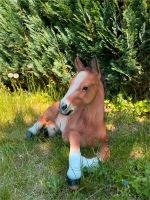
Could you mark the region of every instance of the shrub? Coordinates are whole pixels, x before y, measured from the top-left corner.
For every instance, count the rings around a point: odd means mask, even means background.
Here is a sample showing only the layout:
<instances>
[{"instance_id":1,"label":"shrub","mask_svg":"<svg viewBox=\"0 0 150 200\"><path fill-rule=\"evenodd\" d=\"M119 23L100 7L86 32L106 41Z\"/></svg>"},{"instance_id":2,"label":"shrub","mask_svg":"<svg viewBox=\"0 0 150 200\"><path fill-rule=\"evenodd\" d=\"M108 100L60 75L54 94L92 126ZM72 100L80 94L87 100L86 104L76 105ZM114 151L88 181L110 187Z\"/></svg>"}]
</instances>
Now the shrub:
<instances>
[{"instance_id":1,"label":"shrub","mask_svg":"<svg viewBox=\"0 0 150 200\"><path fill-rule=\"evenodd\" d=\"M144 0L112 1L107 0L103 1L93 0L95 1L81 0L74 1L72 0L64 0L60 1L52 0L19 0L17 1L5 0L0 1L0 21L1 25L0 32L0 38L1 42L0 49L1 53L0 64L0 73L2 78L5 83L9 82L8 73L18 73L21 85L25 84L33 77L37 83L41 84L43 83L47 84L50 80L54 81L63 87L66 83L74 70L72 62L78 52L82 60L87 64L93 55L96 55L99 60L103 74L105 74L105 79L107 86L107 93L110 97L120 92L139 98L143 98L148 97L150 84L149 75L149 62L150 58L149 53L149 33L150 31L148 11L150 6L148 1Z\"/></svg>"}]
</instances>

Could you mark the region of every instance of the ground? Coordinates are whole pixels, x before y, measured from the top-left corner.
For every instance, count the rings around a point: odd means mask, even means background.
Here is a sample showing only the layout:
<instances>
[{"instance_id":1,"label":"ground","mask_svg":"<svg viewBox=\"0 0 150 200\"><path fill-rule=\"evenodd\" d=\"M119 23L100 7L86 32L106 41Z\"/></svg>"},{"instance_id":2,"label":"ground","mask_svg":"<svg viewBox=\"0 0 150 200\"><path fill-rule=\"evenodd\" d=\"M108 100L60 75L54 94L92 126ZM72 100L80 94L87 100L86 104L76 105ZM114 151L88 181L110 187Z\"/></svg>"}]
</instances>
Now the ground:
<instances>
[{"instance_id":1,"label":"ground","mask_svg":"<svg viewBox=\"0 0 150 200\"><path fill-rule=\"evenodd\" d=\"M120 95L115 102L105 101L105 117L107 128L108 142L111 152L110 158L106 163L102 164L97 168L89 171L84 170L80 185L80 189L74 192L70 191L67 186L65 178L68 165L68 160L69 146L64 143L59 135L50 139L45 139L42 134L35 138L27 141L23 138L28 127L35 121L48 105L52 103L52 99L47 93L37 92L26 92L20 91L12 93L1 87L0 92L0 199L3 200L43 200L52 199L71 200L88 199L96 200L98 199L103 200L108 199L112 200L123 199L127 200L138 199L140 200L149 199L150 195L150 128L149 103L147 100L135 103L132 103L130 99L124 100ZM93 155L96 151L98 147L94 149L83 148L82 153L87 156Z\"/></svg>"}]
</instances>

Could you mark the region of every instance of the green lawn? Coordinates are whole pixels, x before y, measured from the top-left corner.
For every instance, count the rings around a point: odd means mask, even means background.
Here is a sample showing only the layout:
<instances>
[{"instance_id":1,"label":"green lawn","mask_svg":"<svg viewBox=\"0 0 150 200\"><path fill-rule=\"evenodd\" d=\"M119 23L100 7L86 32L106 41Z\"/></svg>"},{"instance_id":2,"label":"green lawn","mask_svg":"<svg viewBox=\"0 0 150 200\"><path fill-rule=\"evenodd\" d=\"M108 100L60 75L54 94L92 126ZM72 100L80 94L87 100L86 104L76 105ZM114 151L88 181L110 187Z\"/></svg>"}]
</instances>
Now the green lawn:
<instances>
[{"instance_id":1,"label":"green lawn","mask_svg":"<svg viewBox=\"0 0 150 200\"><path fill-rule=\"evenodd\" d=\"M80 189L74 192L70 191L67 187L65 179L68 161L69 146L62 142L60 135L50 139L46 139L41 135L30 140L26 141L24 135L27 129L39 116L52 101L48 94L40 92L33 93L17 92L11 93L3 88L0 91L0 200L7 200L11 199L16 200L45 200L49 199L74 200L82 199L103 200L108 199L112 200L131 199L150 199L150 131L149 102L145 101L132 104L130 100L126 101L120 96L112 103L106 100L106 120L108 136L108 142L111 152L111 156L108 162L101 165L96 169L91 172L84 172L80 185ZM92 150L84 148L82 151L85 156L91 154Z\"/></svg>"}]
</instances>

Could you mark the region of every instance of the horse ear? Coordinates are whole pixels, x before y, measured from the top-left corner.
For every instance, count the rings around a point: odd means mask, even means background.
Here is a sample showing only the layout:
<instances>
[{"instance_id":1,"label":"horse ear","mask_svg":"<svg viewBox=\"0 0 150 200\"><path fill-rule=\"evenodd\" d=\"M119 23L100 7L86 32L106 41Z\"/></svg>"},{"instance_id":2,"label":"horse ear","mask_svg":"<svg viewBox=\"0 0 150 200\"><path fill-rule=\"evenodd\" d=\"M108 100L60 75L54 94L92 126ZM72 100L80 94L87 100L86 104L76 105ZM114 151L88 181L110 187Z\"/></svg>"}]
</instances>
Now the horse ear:
<instances>
[{"instance_id":1,"label":"horse ear","mask_svg":"<svg viewBox=\"0 0 150 200\"><path fill-rule=\"evenodd\" d=\"M102 74L100 72L100 68L97 60L95 57L91 60L91 64L92 70L94 73Z\"/></svg>"},{"instance_id":2,"label":"horse ear","mask_svg":"<svg viewBox=\"0 0 150 200\"><path fill-rule=\"evenodd\" d=\"M75 59L74 64L78 72L79 71L86 69L85 68L85 67L79 58L78 54L77 57Z\"/></svg>"}]
</instances>

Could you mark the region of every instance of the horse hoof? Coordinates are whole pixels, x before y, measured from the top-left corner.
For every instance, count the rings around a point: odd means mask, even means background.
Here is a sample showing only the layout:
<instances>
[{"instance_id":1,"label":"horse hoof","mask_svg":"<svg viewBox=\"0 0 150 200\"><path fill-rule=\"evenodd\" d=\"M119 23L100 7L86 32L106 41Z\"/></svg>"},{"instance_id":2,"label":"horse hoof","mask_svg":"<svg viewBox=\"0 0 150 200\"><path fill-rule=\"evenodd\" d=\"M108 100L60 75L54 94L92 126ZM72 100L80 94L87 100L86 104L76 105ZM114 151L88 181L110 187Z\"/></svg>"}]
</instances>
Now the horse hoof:
<instances>
[{"instance_id":1,"label":"horse hoof","mask_svg":"<svg viewBox=\"0 0 150 200\"><path fill-rule=\"evenodd\" d=\"M67 181L69 189L72 190L76 190L80 187L78 186L80 182L80 179L77 179L73 180L67 177Z\"/></svg>"},{"instance_id":2,"label":"horse hoof","mask_svg":"<svg viewBox=\"0 0 150 200\"><path fill-rule=\"evenodd\" d=\"M33 135L33 133L32 132L28 130L25 135L25 139L30 139Z\"/></svg>"},{"instance_id":3,"label":"horse hoof","mask_svg":"<svg viewBox=\"0 0 150 200\"><path fill-rule=\"evenodd\" d=\"M43 131L45 137L48 138L49 137L49 133L47 128L44 128Z\"/></svg>"},{"instance_id":4,"label":"horse hoof","mask_svg":"<svg viewBox=\"0 0 150 200\"><path fill-rule=\"evenodd\" d=\"M73 185L75 186L68 186L70 190L74 191L79 189L79 186L77 185Z\"/></svg>"}]
</instances>

